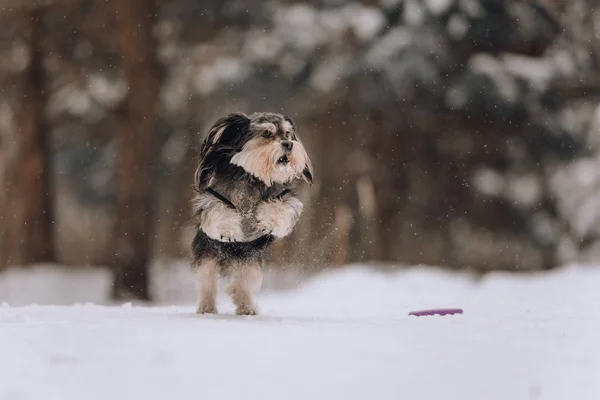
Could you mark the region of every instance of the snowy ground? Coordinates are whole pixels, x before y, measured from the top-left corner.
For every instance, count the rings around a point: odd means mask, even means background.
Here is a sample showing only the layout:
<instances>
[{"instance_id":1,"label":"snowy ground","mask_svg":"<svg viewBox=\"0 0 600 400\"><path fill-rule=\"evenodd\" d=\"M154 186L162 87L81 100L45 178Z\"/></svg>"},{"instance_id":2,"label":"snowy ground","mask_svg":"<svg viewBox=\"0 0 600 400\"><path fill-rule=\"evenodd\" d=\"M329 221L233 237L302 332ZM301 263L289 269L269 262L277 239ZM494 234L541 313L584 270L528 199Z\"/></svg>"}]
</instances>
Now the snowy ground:
<instances>
[{"instance_id":1,"label":"snowy ground","mask_svg":"<svg viewBox=\"0 0 600 400\"><path fill-rule=\"evenodd\" d=\"M477 283L462 275L452 275L431 269L415 269L389 274L353 267L323 274L292 291L266 293L259 298L261 317L238 317L231 315L233 307L223 298L220 305L225 315L206 317L194 316L192 304L149 308L133 306L109 307L92 305L0 307L0 399L58 399L62 400L107 399L396 399L516 400L520 399L595 400L600 399L600 269L570 267L557 272L517 278L506 274L494 274ZM440 306L465 308L465 315L441 317L408 317L410 310ZM0 303L9 290L0 286Z\"/></svg>"}]
</instances>

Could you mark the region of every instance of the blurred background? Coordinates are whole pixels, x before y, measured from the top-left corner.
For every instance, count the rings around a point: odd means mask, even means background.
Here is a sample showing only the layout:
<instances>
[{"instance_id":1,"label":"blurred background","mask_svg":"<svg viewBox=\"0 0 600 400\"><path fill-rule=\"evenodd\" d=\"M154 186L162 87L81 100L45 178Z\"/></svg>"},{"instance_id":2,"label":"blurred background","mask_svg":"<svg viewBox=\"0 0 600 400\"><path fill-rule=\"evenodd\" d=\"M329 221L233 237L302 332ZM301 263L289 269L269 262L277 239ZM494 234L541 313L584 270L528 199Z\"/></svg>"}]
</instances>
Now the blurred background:
<instances>
[{"instance_id":1,"label":"blurred background","mask_svg":"<svg viewBox=\"0 0 600 400\"><path fill-rule=\"evenodd\" d=\"M286 113L294 118L314 164L316 185L299 190L306 210L294 234L274 246L267 269L274 274L303 274L352 263L369 263L383 266L431 265L483 273L493 270L538 271L566 264L597 262L600 257L600 6L595 0L318 0L312 1L212 0L0 0L0 272L0 303L24 288L28 271L37 271L46 288L54 282L50 272L101 280L114 299L150 299L162 296L153 283L160 275L187 282L187 257L193 233L190 221L191 188L199 145L215 119L231 112L269 111Z\"/></svg>"}]
</instances>

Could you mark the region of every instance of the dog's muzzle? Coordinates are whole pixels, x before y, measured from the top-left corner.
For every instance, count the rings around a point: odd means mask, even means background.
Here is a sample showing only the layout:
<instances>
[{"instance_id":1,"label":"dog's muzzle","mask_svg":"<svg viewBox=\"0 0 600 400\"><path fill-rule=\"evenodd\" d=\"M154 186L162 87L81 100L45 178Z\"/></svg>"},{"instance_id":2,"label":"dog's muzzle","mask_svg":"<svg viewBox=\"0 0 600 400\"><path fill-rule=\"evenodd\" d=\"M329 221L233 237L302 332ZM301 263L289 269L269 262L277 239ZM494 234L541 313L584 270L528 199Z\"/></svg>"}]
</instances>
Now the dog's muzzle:
<instances>
[{"instance_id":1,"label":"dog's muzzle","mask_svg":"<svg viewBox=\"0 0 600 400\"><path fill-rule=\"evenodd\" d=\"M281 165L285 165L289 164L290 160L289 159L289 155L291 152L293 148L293 141L289 141L285 140L287 141L281 141L281 145L283 148L285 152L283 156L282 156L277 160L277 164Z\"/></svg>"}]
</instances>

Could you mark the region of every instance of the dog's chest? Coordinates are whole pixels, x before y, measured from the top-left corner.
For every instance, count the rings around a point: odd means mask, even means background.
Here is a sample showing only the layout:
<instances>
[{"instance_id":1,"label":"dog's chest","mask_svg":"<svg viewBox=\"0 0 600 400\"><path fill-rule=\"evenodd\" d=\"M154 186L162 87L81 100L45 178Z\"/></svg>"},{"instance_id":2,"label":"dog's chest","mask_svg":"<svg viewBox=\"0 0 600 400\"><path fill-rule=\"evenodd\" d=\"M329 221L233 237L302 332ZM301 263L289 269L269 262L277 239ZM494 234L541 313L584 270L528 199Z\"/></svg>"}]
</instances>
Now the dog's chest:
<instances>
[{"instance_id":1,"label":"dog's chest","mask_svg":"<svg viewBox=\"0 0 600 400\"><path fill-rule=\"evenodd\" d=\"M213 183L212 188L231 202L242 218L241 227L246 239L256 235L258 222L256 216L256 212L258 207L262 202L270 200L282 193L286 189L282 184L276 184L268 187L261 183L249 179L241 178L239 179L222 181Z\"/></svg>"},{"instance_id":2,"label":"dog's chest","mask_svg":"<svg viewBox=\"0 0 600 400\"><path fill-rule=\"evenodd\" d=\"M256 211L263 198L261 190L254 185L249 184L243 181L232 193L230 200L234 205L242 218L242 230L247 238L248 237L254 234L257 226Z\"/></svg>"}]
</instances>

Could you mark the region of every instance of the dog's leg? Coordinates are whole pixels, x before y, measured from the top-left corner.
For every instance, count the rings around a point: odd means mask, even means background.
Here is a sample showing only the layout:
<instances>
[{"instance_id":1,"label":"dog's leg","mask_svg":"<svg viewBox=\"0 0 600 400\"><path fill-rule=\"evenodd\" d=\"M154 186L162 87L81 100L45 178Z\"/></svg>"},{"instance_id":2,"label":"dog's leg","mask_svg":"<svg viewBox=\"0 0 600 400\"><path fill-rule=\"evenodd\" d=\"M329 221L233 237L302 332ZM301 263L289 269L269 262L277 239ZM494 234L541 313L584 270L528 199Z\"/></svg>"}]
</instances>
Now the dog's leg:
<instances>
[{"instance_id":1,"label":"dog's leg","mask_svg":"<svg viewBox=\"0 0 600 400\"><path fill-rule=\"evenodd\" d=\"M231 281L227 289L228 294L231 296L233 302L236 307L236 314L241 315L256 315L256 309L252 300L252 296L257 293L262 285L263 273L261 264L257 261L247 261L249 262L240 263L231 268Z\"/></svg>"},{"instance_id":2,"label":"dog's leg","mask_svg":"<svg viewBox=\"0 0 600 400\"><path fill-rule=\"evenodd\" d=\"M282 238L290 234L295 226L299 218L303 208L303 204L295 197L290 197L286 199L263 202L258 206L256 214L259 229L278 238Z\"/></svg>"},{"instance_id":3,"label":"dog's leg","mask_svg":"<svg viewBox=\"0 0 600 400\"><path fill-rule=\"evenodd\" d=\"M203 314L207 313L212 314L217 314L216 300L219 272L219 267L214 259L204 259L193 266L193 272L195 280L198 297L198 303L197 314Z\"/></svg>"},{"instance_id":4,"label":"dog's leg","mask_svg":"<svg viewBox=\"0 0 600 400\"><path fill-rule=\"evenodd\" d=\"M210 194L198 194L195 199L195 212L199 214L200 228L212 239L224 242L244 241L244 234L242 228L242 219L239 213L235 210L228 207L222 202Z\"/></svg>"}]
</instances>

